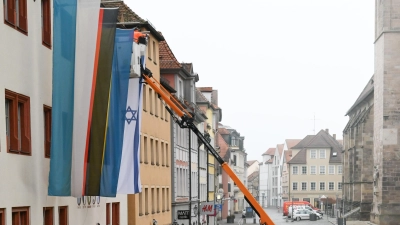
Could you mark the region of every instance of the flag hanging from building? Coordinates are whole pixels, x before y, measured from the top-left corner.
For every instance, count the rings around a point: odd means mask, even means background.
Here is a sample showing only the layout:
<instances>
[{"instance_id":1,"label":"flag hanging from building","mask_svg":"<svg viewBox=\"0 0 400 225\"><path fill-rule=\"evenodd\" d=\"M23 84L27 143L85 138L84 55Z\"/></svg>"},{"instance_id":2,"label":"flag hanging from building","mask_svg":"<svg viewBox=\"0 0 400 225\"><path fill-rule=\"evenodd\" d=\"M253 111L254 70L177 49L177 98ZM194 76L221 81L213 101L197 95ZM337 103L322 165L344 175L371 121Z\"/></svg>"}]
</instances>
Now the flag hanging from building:
<instances>
[{"instance_id":1,"label":"flag hanging from building","mask_svg":"<svg viewBox=\"0 0 400 225\"><path fill-rule=\"evenodd\" d=\"M96 196L100 195L100 185L106 145L106 135L108 122L114 42L118 9L99 9L100 2L92 0L81 2L66 0L55 0L54 5L53 68L52 136L48 194L52 196L81 196L85 195Z\"/></svg>"},{"instance_id":2,"label":"flag hanging from building","mask_svg":"<svg viewBox=\"0 0 400 225\"><path fill-rule=\"evenodd\" d=\"M121 167L119 175L117 193L124 194L132 194L141 192L140 173L140 133L141 127L142 105L143 96L142 95L142 77L130 76L129 82L128 95L126 106L126 113L124 133ZM145 68L145 61L146 45L143 43L133 43L132 48L132 58L131 65L134 71L132 74L141 74L141 69Z\"/></svg>"}]
</instances>

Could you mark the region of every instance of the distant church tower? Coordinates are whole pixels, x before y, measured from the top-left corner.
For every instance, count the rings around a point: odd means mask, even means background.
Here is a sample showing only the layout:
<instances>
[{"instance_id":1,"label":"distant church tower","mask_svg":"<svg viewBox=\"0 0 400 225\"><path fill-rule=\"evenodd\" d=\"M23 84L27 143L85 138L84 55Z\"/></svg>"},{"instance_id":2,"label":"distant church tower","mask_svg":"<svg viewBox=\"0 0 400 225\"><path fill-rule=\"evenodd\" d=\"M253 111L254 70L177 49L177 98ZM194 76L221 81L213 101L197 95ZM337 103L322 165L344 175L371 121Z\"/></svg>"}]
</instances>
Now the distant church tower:
<instances>
[{"instance_id":1,"label":"distant church tower","mask_svg":"<svg viewBox=\"0 0 400 225\"><path fill-rule=\"evenodd\" d=\"M373 199L372 210L370 215L371 221L377 224L384 225L400 224L400 143L399 139L400 117L400 0L376 0L375 37L375 58L374 81L374 170Z\"/></svg>"}]
</instances>

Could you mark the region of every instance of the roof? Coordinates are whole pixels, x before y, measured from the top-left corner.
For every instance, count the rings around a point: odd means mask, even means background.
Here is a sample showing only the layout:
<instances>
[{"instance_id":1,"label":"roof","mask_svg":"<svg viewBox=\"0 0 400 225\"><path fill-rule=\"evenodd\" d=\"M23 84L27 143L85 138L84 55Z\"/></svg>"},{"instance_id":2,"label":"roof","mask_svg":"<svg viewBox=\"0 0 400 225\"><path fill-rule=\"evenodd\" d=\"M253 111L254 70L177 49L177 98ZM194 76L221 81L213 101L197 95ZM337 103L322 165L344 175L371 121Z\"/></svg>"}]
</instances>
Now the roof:
<instances>
[{"instance_id":1,"label":"roof","mask_svg":"<svg viewBox=\"0 0 400 225\"><path fill-rule=\"evenodd\" d=\"M208 99L206 98L198 88L196 88L196 102L199 103L209 103Z\"/></svg>"},{"instance_id":2,"label":"roof","mask_svg":"<svg viewBox=\"0 0 400 225\"><path fill-rule=\"evenodd\" d=\"M302 139L286 139L285 141L287 145L287 149L290 149L299 143Z\"/></svg>"},{"instance_id":3,"label":"roof","mask_svg":"<svg viewBox=\"0 0 400 225\"><path fill-rule=\"evenodd\" d=\"M267 151L262 154L263 155L274 155L276 148L269 148Z\"/></svg>"},{"instance_id":4,"label":"roof","mask_svg":"<svg viewBox=\"0 0 400 225\"><path fill-rule=\"evenodd\" d=\"M273 161L272 157L271 159L268 160L264 163L272 163Z\"/></svg>"},{"instance_id":5,"label":"roof","mask_svg":"<svg viewBox=\"0 0 400 225\"><path fill-rule=\"evenodd\" d=\"M284 144L278 144L277 147L279 155L280 156L282 156L283 148L284 150Z\"/></svg>"},{"instance_id":6,"label":"roof","mask_svg":"<svg viewBox=\"0 0 400 225\"><path fill-rule=\"evenodd\" d=\"M182 68L182 66L178 61L174 55L172 51L166 41L165 40L160 42L159 43L159 52L160 68L163 69L178 69Z\"/></svg>"},{"instance_id":7,"label":"roof","mask_svg":"<svg viewBox=\"0 0 400 225\"><path fill-rule=\"evenodd\" d=\"M254 172L250 174L247 178L248 181L252 181L258 177L259 177L259 171L254 171Z\"/></svg>"},{"instance_id":8,"label":"roof","mask_svg":"<svg viewBox=\"0 0 400 225\"><path fill-rule=\"evenodd\" d=\"M198 87L198 89L202 92L212 92L213 91L212 87Z\"/></svg>"},{"instance_id":9,"label":"roof","mask_svg":"<svg viewBox=\"0 0 400 225\"><path fill-rule=\"evenodd\" d=\"M258 161L256 160L252 160L245 162L250 165L251 165L256 162L258 163Z\"/></svg>"},{"instance_id":10,"label":"roof","mask_svg":"<svg viewBox=\"0 0 400 225\"><path fill-rule=\"evenodd\" d=\"M220 155L224 160L227 163L230 158L229 146L222 137L220 133L219 132L217 133L218 137L217 138L218 142L218 146L220 151Z\"/></svg>"},{"instance_id":11,"label":"roof","mask_svg":"<svg viewBox=\"0 0 400 225\"><path fill-rule=\"evenodd\" d=\"M303 139L296 145L291 148L292 149L300 149L305 147L310 141L311 140L313 139L315 135L308 135Z\"/></svg>"},{"instance_id":12,"label":"roof","mask_svg":"<svg viewBox=\"0 0 400 225\"><path fill-rule=\"evenodd\" d=\"M363 90L355 102L346 113L345 117L346 116L349 115L350 112L360 103L364 100L372 93L373 93L374 89L374 74L370 79L367 84L364 88Z\"/></svg>"},{"instance_id":13,"label":"roof","mask_svg":"<svg viewBox=\"0 0 400 225\"><path fill-rule=\"evenodd\" d=\"M150 31L158 41L160 41L164 40L164 38L160 32L156 31L153 25L147 20L145 20L139 16L134 12L122 1L107 1L101 0L101 6L107 8L119 8L117 21L118 19L118 23L117 25L124 28L143 27L144 27Z\"/></svg>"},{"instance_id":14,"label":"roof","mask_svg":"<svg viewBox=\"0 0 400 225\"><path fill-rule=\"evenodd\" d=\"M227 129L222 127L223 128L219 127L218 130L219 134L230 134L230 133Z\"/></svg>"},{"instance_id":15,"label":"roof","mask_svg":"<svg viewBox=\"0 0 400 225\"><path fill-rule=\"evenodd\" d=\"M301 142L291 149L302 149L287 163L292 164L307 164L307 150L314 148L327 148L331 149L329 159L329 163L342 163L342 157L341 153L342 147L340 143L336 140L325 130L322 130L315 135L309 135L304 138ZM332 154L336 152L336 156Z\"/></svg>"},{"instance_id":16,"label":"roof","mask_svg":"<svg viewBox=\"0 0 400 225\"><path fill-rule=\"evenodd\" d=\"M291 150L287 150L284 152L285 160L286 162L290 161L292 156L292 150L290 149Z\"/></svg>"}]
</instances>

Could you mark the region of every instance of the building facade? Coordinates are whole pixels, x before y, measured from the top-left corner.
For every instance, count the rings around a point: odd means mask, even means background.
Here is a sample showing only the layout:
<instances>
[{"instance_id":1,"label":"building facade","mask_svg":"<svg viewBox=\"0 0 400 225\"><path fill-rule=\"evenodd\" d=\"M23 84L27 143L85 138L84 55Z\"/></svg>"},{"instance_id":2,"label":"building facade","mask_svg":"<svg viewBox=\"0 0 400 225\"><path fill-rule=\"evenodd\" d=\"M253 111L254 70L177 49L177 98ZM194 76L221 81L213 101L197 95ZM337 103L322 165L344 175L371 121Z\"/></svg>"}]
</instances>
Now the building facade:
<instances>
[{"instance_id":1,"label":"building facade","mask_svg":"<svg viewBox=\"0 0 400 225\"><path fill-rule=\"evenodd\" d=\"M272 177L272 167L273 157L275 153L276 149L277 148L269 148L267 151L262 154L262 160L259 166L260 173L259 178L260 182L259 189L260 199L260 203L262 207L266 207L270 206L271 199Z\"/></svg>"},{"instance_id":2,"label":"building facade","mask_svg":"<svg viewBox=\"0 0 400 225\"><path fill-rule=\"evenodd\" d=\"M272 178L271 182L272 186L271 187L271 202L270 204L275 207L280 206L282 206L282 202L281 183L281 168L280 170L281 164L281 160L283 152L284 144L278 144L275 149L275 150L272 163Z\"/></svg>"},{"instance_id":3,"label":"building facade","mask_svg":"<svg viewBox=\"0 0 400 225\"><path fill-rule=\"evenodd\" d=\"M331 209L332 205L335 204L337 199L341 198L342 190L342 147L339 141L336 140L336 135L331 136L328 130L322 130L315 135L309 135L300 141L296 146L292 147L292 159L288 162L289 168L290 199L298 201L308 201L315 207L321 208L325 210Z\"/></svg>"},{"instance_id":4,"label":"building facade","mask_svg":"<svg viewBox=\"0 0 400 225\"><path fill-rule=\"evenodd\" d=\"M0 46L0 51L8 54L1 54L0 59L0 118L0 171L0 176L3 180L0 190L0 224L7 224L80 224L85 223L93 224L114 221L123 224L127 224L127 200L126 195L119 195L115 198L109 198L93 196L81 198L48 196L48 182L50 158L51 130L53 42L52 36L53 6L53 1L44 1L38 2L22 0L15 5L12 0L0 5L0 17L3 21L0 26L1 39ZM17 147L10 143L16 139ZM19 126L14 123L19 120ZM97 24L98 18L94 18Z\"/></svg>"}]
</instances>

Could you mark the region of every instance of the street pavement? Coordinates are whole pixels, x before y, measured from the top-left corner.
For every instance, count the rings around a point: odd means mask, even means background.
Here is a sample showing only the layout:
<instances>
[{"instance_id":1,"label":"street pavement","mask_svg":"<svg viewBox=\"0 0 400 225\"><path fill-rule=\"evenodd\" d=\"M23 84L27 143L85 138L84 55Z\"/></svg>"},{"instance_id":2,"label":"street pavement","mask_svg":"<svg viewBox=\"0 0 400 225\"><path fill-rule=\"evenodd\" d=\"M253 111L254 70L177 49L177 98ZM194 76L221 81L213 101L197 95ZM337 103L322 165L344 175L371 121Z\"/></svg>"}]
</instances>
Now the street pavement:
<instances>
[{"instance_id":1,"label":"street pavement","mask_svg":"<svg viewBox=\"0 0 400 225\"><path fill-rule=\"evenodd\" d=\"M277 208L266 208L264 209L268 215L275 224L276 225L285 225L294 224L292 225L298 224L309 225L307 224L322 225L336 225L336 218L329 218L325 215L324 214L323 219L315 221L305 220L297 221L293 221L293 223L291 219L287 219L283 216L281 210L279 213ZM234 223L228 223L227 224L226 219L217 222L218 225L240 225L238 224L244 225L248 225L252 224L254 225L254 223L237 223L241 221L241 214L235 214L235 219Z\"/></svg>"}]
</instances>

